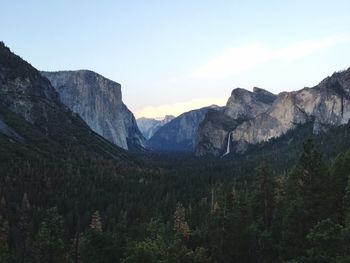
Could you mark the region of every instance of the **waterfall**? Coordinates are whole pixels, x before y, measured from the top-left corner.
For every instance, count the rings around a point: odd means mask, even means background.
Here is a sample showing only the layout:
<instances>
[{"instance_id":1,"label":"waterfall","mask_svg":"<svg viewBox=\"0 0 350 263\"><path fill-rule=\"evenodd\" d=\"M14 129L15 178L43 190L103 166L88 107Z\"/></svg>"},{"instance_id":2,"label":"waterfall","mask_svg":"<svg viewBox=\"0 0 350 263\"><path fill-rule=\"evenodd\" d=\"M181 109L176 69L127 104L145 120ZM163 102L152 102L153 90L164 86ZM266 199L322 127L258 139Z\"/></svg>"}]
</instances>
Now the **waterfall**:
<instances>
[{"instance_id":1,"label":"waterfall","mask_svg":"<svg viewBox=\"0 0 350 263\"><path fill-rule=\"evenodd\" d=\"M221 156L223 157L230 153L230 148L231 136L231 132L229 132L227 143L226 152Z\"/></svg>"}]
</instances>

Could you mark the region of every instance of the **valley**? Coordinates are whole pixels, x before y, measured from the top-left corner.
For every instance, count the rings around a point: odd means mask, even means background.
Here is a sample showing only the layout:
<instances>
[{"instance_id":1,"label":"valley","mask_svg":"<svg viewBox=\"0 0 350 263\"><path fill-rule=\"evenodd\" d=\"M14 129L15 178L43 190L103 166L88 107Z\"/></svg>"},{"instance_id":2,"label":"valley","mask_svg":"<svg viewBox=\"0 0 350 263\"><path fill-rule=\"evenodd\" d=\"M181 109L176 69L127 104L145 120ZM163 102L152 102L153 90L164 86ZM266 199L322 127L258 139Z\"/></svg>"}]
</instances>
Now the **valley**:
<instances>
[{"instance_id":1,"label":"valley","mask_svg":"<svg viewBox=\"0 0 350 263\"><path fill-rule=\"evenodd\" d=\"M145 118L136 119L122 99L122 88L120 84L89 70L47 72L38 70L13 52L1 41L0 46L0 262L258 262L349 262L350 254L347 244L350 227L350 122L350 69L333 73L314 87L276 94L257 87L250 91L239 88L233 90L225 106L210 105L175 116L165 116L164 120Z\"/></svg>"}]
</instances>

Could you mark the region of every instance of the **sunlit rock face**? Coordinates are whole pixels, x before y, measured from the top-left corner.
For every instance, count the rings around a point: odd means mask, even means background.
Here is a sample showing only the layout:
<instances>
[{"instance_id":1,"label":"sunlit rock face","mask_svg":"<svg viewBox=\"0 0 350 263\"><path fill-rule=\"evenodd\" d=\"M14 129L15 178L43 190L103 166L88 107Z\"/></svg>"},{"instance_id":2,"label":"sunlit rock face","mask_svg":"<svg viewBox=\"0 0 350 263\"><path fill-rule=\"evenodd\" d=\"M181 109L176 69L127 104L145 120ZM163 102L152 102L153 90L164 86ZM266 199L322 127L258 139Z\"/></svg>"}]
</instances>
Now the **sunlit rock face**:
<instances>
[{"instance_id":1,"label":"sunlit rock face","mask_svg":"<svg viewBox=\"0 0 350 263\"><path fill-rule=\"evenodd\" d=\"M293 127L298 123L304 123L308 118L306 114L296 105L296 101L295 94L286 92L280 94L273 105L266 112L261 114L250 120L244 122L235 128L232 132L232 141L242 141L253 144L262 141L267 140L273 137L276 137L284 133Z\"/></svg>"},{"instance_id":2,"label":"sunlit rock face","mask_svg":"<svg viewBox=\"0 0 350 263\"><path fill-rule=\"evenodd\" d=\"M272 104L276 97L275 95L269 92L259 88L254 87L253 92L238 88L233 90L229 99L228 99L224 113L225 115L234 119L247 118L252 118L267 110Z\"/></svg>"},{"instance_id":3,"label":"sunlit rock face","mask_svg":"<svg viewBox=\"0 0 350 263\"><path fill-rule=\"evenodd\" d=\"M49 79L51 83L58 93L61 101L74 112L78 114L90 127L94 131L102 136L106 139L124 149L128 149L132 146L136 146L145 147L145 140L138 128L134 117L132 113L122 101L121 85L102 76L94 72L86 70L79 70L77 71L41 72L42 75Z\"/></svg>"},{"instance_id":4,"label":"sunlit rock face","mask_svg":"<svg viewBox=\"0 0 350 263\"><path fill-rule=\"evenodd\" d=\"M221 113L208 113L199 130L196 150L196 154L200 156L206 154L221 155L227 150L227 143L232 143L235 147L230 149L236 152L244 152L247 145L254 144L269 140L280 136L299 125L310 121L314 123L314 134L325 131L330 127L345 124L350 120L350 68L346 71L335 73L313 88L305 88L298 91L290 92L283 92L276 96L266 91L254 87L254 93L240 89L234 89L225 108ZM228 142L229 134L231 134L230 138L230 142Z\"/></svg>"},{"instance_id":5,"label":"sunlit rock face","mask_svg":"<svg viewBox=\"0 0 350 263\"><path fill-rule=\"evenodd\" d=\"M278 137L300 124L310 121L314 121L314 133L327 130L327 127L334 126L338 126L347 123L350 118L350 99L349 94L350 74L350 70L336 73L322 81L320 84L312 88L307 88L294 92L284 92L279 94L276 100L269 110L253 119L245 122L240 125L232 131L232 141L244 142L253 144L268 140L272 138Z\"/></svg>"},{"instance_id":6,"label":"sunlit rock face","mask_svg":"<svg viewBox=\"0 0 350 263\"><path fill-rule=\"evenodd\" d=\"M200 126L198 131L196 145L196 156L202 156L208 154L215 155L217 156L223 154L226 150L229 133L237 127L242 122L253 118L269 109L276 98L275 95L265 90L258 88L254 88L253 92L238 88L233 90L229 99L225 107L208 112Z\"/></svg>"}]
</instances>

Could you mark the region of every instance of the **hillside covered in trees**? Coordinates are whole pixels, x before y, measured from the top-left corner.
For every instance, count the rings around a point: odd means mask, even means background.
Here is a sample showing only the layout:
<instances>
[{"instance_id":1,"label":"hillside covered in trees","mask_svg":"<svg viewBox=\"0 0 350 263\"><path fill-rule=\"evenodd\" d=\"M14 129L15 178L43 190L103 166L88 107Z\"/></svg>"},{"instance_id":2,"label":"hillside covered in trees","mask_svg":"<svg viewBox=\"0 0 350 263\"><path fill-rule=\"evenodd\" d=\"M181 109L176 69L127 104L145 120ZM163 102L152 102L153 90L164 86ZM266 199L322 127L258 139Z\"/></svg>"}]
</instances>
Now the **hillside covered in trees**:
<instances>
[{"instance_id":1,"label":"hillside covered in trees","mask_svg":"<svg viewBox=\"0 0 350 263\"><path fill-rule=\"evenodd\" d=\"M110 143L92 131L80 118L61 103L49 81L40 75L37 70L0 43L0 262L122 262L126 263L173 262L350 262L350 250L348 245L350 238L350 123L313 135L313 120L298 126L280 137L269 141L249 146L244 154L231 154L223 158L205 157L198 158L191 155L160 155L150 152L130 153Z\"/></svg>"},{"instance_id":2,"label":"hillside covered in trees","mask_svg":"<svg viewBox=\"0 0 350 263\"><path fill-rule=\"evenodd\" d=\"M198 162L193 167L188 163L180 169L172 168L170 159L167 167L154 167L131 170L123 170L95 160L86 160L88 168L83 170L70 164L54 169L48 164L29 162L20 166L8 166L1 176L1 208L0 235L1 262L350 262L350 252L348 246L350 226L349 200L350 192L349 176L350 166L350 151L340 154L334 159L325 159L315 150L313 140L307 140L298 156L297 164L287 172L277 172L264 160L255 164L253 174L245 174L250 168L240 166L241 172L231 165L232 161L224 161L213 166L203 160L201 169L196 169Z\"/></svg>"}]
</instances>

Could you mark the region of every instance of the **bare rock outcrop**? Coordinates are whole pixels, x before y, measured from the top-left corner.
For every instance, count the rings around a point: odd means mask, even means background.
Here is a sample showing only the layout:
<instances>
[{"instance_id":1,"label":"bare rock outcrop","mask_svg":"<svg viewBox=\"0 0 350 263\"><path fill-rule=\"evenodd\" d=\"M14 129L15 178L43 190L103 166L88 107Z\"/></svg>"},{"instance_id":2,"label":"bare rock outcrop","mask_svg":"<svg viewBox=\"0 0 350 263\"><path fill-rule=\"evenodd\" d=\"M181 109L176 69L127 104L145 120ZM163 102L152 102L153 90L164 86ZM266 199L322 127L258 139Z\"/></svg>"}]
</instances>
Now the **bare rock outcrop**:
<instances>
[{"instance_id":1,"label":"bare rock outcrop","mask_svg":"<svg viewBox=\"0 0 350 263\"><path fill-rule=\"evenodd\" d=\"M200 126L197 134L196 147L196 156L202 156L208 154L217 155L215 156L222 155L227 147L229 133L233 130L240 124L245 121L253 118L269 109L277 96L265 90L254 87L253 92L239 88L233 90L230 97L227 102L226 106L219 109L213 110L208 112Z\"/></svg>"},{"instance_id":2,"label":"bare rock outcrop","mask_svg":"<svg viewBox=\"0 0 350 263\"><path fill-rule=\"evenodd\" d=\"M301 90L292 92L284 92L280 93L270 109L253 119L244 122L232 131L232 141L237 142L239 146L243 143L254 144L281 136L289 130L294 128L298 125L310 121L314 121L314 133L318 133L327 129L327 127L343 125L347 123L350 118L350 99L349 95L350 77L350 70L336 73L322 81L320 84L312 88L305 88Z\"/></svg>"},{"instance_id":3,"label":"bare rock outcrop","mask_svg":"<svg viewBox=\"0 0 350 263\"><path fill-rule=\"evenodd\" d=\"M128 149L132 146L136 146L145 147L145 140L138 128L133 114L122 101L121 85L102 76L92 71L84 70L76 71L41 72L42 75L49 79L51 83L58 93L61 101L74 112L78 114L89 126L93 130L102 136L106 139L124 149Z\"/></svg>"}]
</instances>

